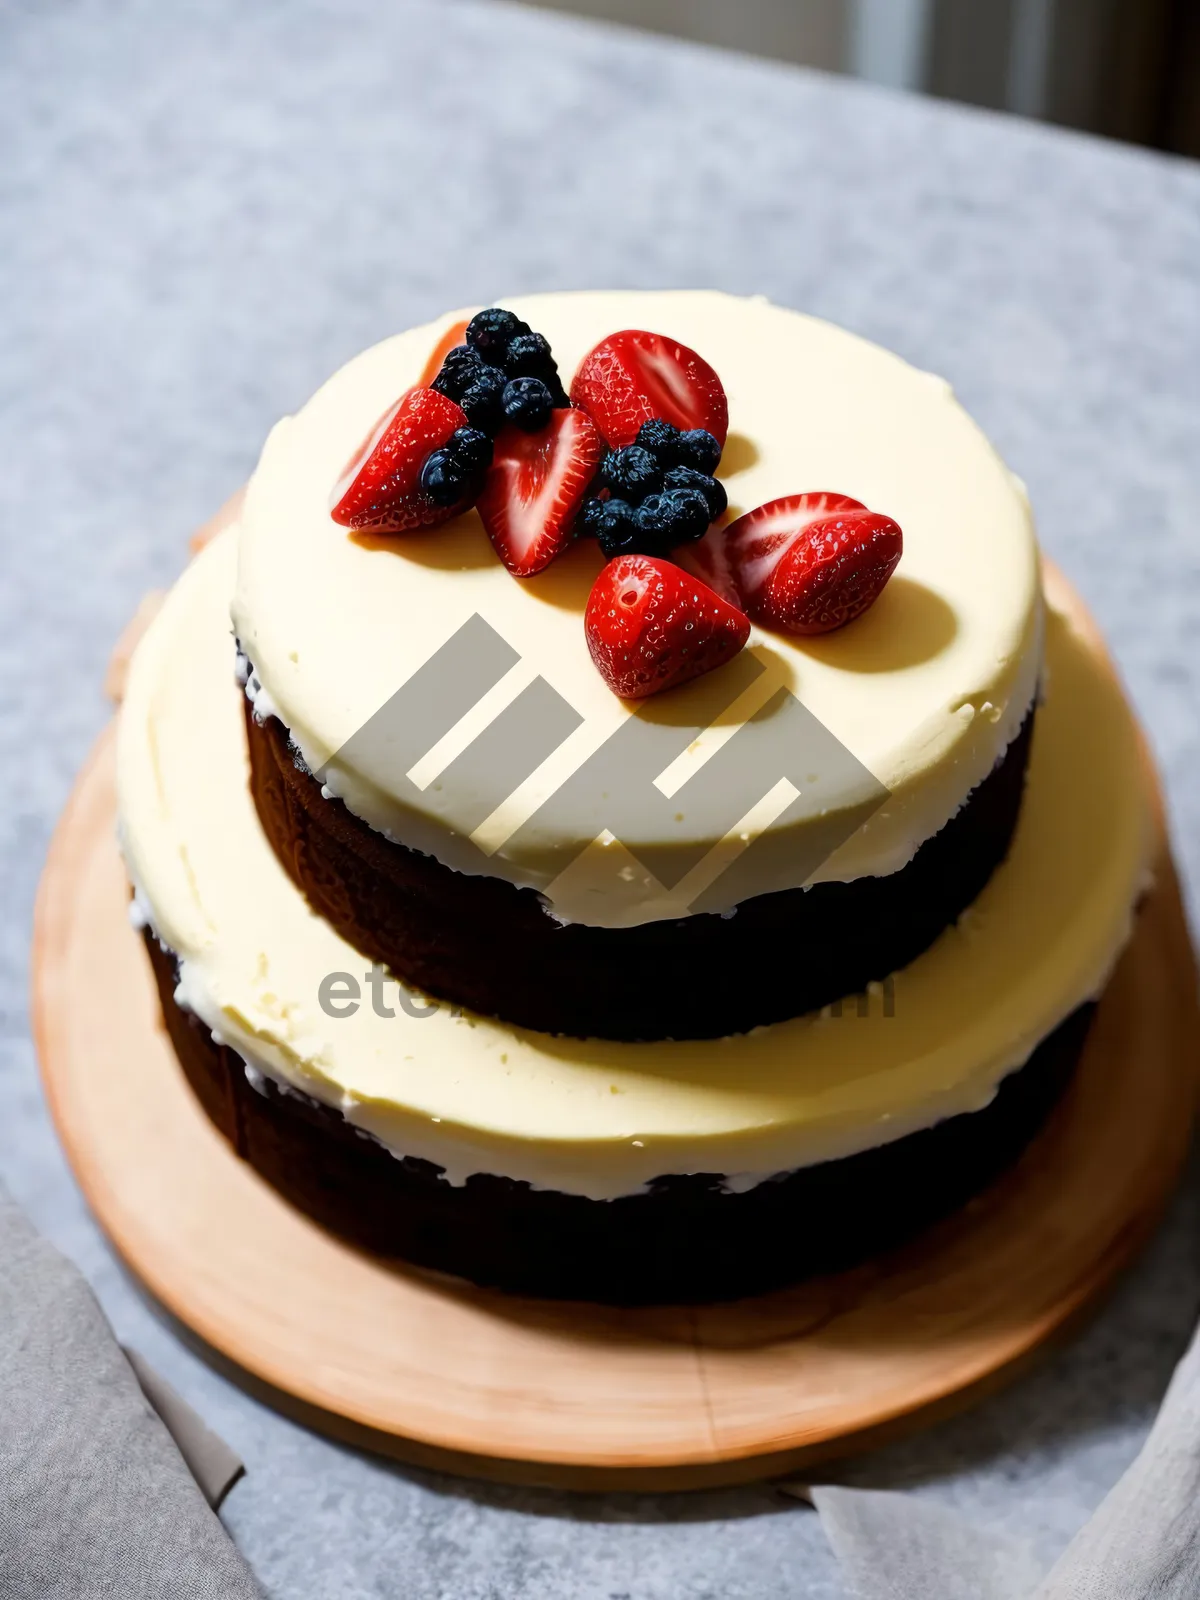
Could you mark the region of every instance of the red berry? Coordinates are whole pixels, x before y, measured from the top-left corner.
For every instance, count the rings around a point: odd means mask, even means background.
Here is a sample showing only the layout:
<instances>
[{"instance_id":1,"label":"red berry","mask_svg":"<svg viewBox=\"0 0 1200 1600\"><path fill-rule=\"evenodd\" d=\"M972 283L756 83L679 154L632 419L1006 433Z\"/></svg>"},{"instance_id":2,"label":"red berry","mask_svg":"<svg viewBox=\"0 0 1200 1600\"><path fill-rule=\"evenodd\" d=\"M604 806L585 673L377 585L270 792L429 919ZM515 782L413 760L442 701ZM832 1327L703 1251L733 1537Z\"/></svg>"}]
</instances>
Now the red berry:
<instances>
[{"instance_id":1,"label":"red berry","mask_svg":"<svg viewBox=\"0 0 1200 1600\"><path fill-rule=\"evenodd\" d=\"M636 554L621 556L607 564L596 580L586 608L585 633L594 663L613 692L625 698L643 698L705 674L733 658L746 643L750 629L748 618L694 577L664 559Z\"/></svg>"},{"instance_id":2,"label":"red berry","mask_svg":"<svg viewBox=\"0 0 1200 1600\"><path fill-rule=\"evenodd\" d=\"M900 559L903 548L902 530L894 521L847 496L830 493L807 493L774 500L749 512L725 528L713 529L704 542L710 548L695 555L698 569L731 586L750 617L766 627L798 635L828 633L861 615L878 598Z\"/></svg>"},{"instance_id":3,"label":"red berry","mask_svg":"<svg viewBox=\"0 0 1200 1600\"><path fill-rule=\"evenodd\" d=\"M603 442L589 416L575 408L553 409L548 425L533 434L514 426L506 426L497 437L493 460L476 506L491 540L508 571L525 578L544 569L571 539L575 516L585 497L603 452Z\"/></svg>"},{"instance_id":4,"label":"red berry","mask_svg":"<svg viewBox=\"0 0 1200 1600\"><path fill-rule=\"evenodd\" d=\"M433 389L419 387L408 390L380 421L348 465L331 498L331 516L337 523L354 529L390 533L430 527L456 514L462 506L437 506L419 486L422 466L432 452L441 447L458 428L467 426L467 416L458 405Z\"/></svg>"},{"instance_id":5,"label":"red berry","mask_svg":"<svg viewBox=\"0 0 1200 1600\"><path fill-rule=\"evenodd\" d=\"M711 366L693 350L663 335L639 330L626 330L610 335L584 357L571 385L570 399L593 417L610 447L616 449L633 443L643 422L660 417L682 430L705 429L723 446L728 432L728 405L721 381Z\"/></svg>"}]
</instances>

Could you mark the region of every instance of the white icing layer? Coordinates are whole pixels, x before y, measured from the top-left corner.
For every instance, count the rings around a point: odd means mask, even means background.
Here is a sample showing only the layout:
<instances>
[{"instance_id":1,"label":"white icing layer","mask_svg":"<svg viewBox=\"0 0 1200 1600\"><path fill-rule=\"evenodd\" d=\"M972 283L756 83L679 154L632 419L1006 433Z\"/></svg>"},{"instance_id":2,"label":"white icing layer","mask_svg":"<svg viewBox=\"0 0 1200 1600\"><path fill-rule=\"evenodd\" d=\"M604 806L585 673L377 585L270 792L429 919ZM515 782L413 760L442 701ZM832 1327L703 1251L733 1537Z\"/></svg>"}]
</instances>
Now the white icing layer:
<instances>
[{"instance_id":1,"label":"white icing layer","mask_svg":"<svg viewBox=\"0 0 1200 1600\"><path fill-rule=\"evenodd\" d=\"M388 340L352 361L270 436L246 499L234 615L237 633L254 666L256 707L275 709L328 789L377 829L454 867L536 887L558 919L615 927L729 907L762 888L895 872L953 815L1017 731L1034 694L1042 657L1038 553L1025 494L944 382L831 325L765 304L707 292L550 294L506 302L550 338L565 377L602 336L627 325L667 332L698 349L720 372L730 400L731 435L721 470L735 512L805 488L843 491L900 521L906 548L895 578L866 617L825 638L802 640L755 630L748 651L764 670L750 683L747 657L689 687L634 705L613 698L590 662L581 623L587 594L601 561L594 543L581 543L532 580L514 580L495 557L474 511L429 534L358 543L328 517L329 490L377 419L419 375L433 347L461 312ZM454 728L436 727L397 764L394 740L354 736L473 615L499 636L512 664ZM662 755L650 764L659 794L612 837L604 796L562 787L634 715ZM519 698L538 728L562 725L500 784L495 760L455 760L505 712L520 721ZM763 788L731 808L703 802L704 768L737 736L736 768L754 739L766 748ZM851 772L837 753L796 754L790 785L768 798L797 744L786 695L749 729L747 723L785 686L855 758ZM718 867L761 832L771 857L758 882ZM888 798L859 823L876 779Z\"/></svg>"},{"instance_id":2,"label":"white icing layer","mask_svg":"<svg viewBox=\"0 0 1200 1600\"><path fill-rule=\"evenodd\" d=\"M394 1151L437 1162L454 1183L479 1170L602 1199L632 1192L662 1173L715 1172L742 1188L780 1171L869 1148L988 1102L999 1083L1070 1010L1099 991L1125 938L1147 861L1148 815L1135 728L1102 652L1051 609L1047 634L1049 698L1038 718L1027 797L1010 856L963 920L865 1006L783 1023L725 1040L641 1045L553 1038L435 1005L388 979L376 1013L363 958L311 912L269 850L248 793L244 730L226 609L234 581L236 531L230 530L199 557L170 595L133 657L120 727L118 777L122 835L132 877L158 934L181 957L180 998L259 1072L333 1107ZM322 981L348 974L361 991L354 1014L334 1017L319 1002ZM337 986L326 997L335 1006L348 1003Z\"/></svg>"}]
</instances>

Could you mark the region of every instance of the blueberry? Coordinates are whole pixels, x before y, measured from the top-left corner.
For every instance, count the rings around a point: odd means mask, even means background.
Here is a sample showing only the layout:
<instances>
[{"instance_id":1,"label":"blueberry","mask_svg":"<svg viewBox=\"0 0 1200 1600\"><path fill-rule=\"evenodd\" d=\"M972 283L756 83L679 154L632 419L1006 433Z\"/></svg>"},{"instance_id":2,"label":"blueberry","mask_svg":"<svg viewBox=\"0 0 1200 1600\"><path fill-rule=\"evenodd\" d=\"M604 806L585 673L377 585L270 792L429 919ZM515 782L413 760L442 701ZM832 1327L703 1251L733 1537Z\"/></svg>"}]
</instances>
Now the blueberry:
<instances>
[{"instance_id":1,"label":"blueberry","mask_svg":"<svg viewBox=\"0 0 1200 1600\"><path fill-rule=\"evenodd\" d=\"M453 348L447 353L437 376L432 382L431 387L457 402L482 368L483 362L477 351L466 345L461 345Z\"/></svg>"},{"instance_id":2,"label":"blueberry","mask_svg":"<svg viewBox=\"0 0 1200 1600\"><path fill-rule=\"evenodd\" d=\"M709 526L708 506L704 495L695 488L672 488L660 494L650 496L636 509L635 518L640 532L647 543L643 546L648 554L665 553L676 546L700 538Z\"/></svg>"},{"instance_id":3,"label":"blueberry","mask_svg":"<svg viewBox=\"0 0 1200 1600\"><path fill-rule=\"evenodd\" d=\"M457 429L446 442L445 450L453 460L468 476L481 472L490 465L493 455L493 443L490 437L479 429L467 427Z\"/></svg>"},{"instance_id":4,"label":"blueberry","mask_svg":"<svg viewBox=\"0 0 1200 1600\"><path fill-rule=\"evenodd\" d=\"M600 469L602 483L616 496L636 505L649 495L661 489L663 480L662 466L648 450L638 445L631 445L619 450L607 452Z\"/></svg>"},{"instance_id":5,"label":"blueberry","mask_svg":"<svg viewBox=\"0 0 1200 1600\"><path fill-rule=\"evenodd\" d=\"M680 431L673 425L662 419L653 419L642 424L636 438L636 444L649 451L656 456L663 467L669 467L677 464L677 449Z\"/></svg>"},{"instance_id":6,"label":"blueberry","mask_svg":"<svg viewBox=\"0 0 1200 1600\"><path fill-rule=\"evenodd\" d=\"M721 459L722 447L711 433L702 429L694 429L681 433L678 438L676 452L678 464L690 466L703 473L710 475L714 473Z\"/></svg>"},{"instance_id":7,"label":"blueberry","mask_svg":"<svg viewBox=\"0 0 1200 1600\"><path fill-rule=\"evenodd\" d=\"M503 390L502 401L504 415L507 420L527 432L537 432L548 424L553 408L553 398L547 384L539 377L524 376L509 380Z\"/></svg>"},{"instance_id":8,"label":"blueberry","mask_svg":"<svg viewBox=\"0 0 1200 1600\"><path fill-rule=\"evenodd\" d=\"M607 508L610 503L595 495L585 500L576 516L575 533L581 537L597 537Z\"/></svg>"},{"instance_id":9,"label":"blueberry","mask_svg":"<svg viewBox=\"0 0 1200 1600\"><path fill-rule=\"evenodd\" d=\"M502 360L509 343L518 335L530 332L528 326L510 311L494 307L478 312L468 324L466 336L468 344L478 351L487 362L498 362Z\"/></svg>"},{"instance_id":10,"label":"blueberry","mask_svg":"<svg viewBox=\"0 0 1200 1600\"><path fill-rule=\"evenodd\" d=\"M672 544L682 543L696 540L704 536L711 522L707 496L701 489L693 487L678 487L667 489L662 498L669 502L669 534Z\"/></svg>"},{"instance_id":11,"label":"blueberry","mask_svg":"<svg viewBox=\"0 0 1200 1600\"><path fill-rule=\"evenodd\" d=\"M442 507L452 506L462 499L466 490L468 474L445 447L433 452L424 463L420 475L421 488L435 504Z\"/></svg>"},{"instance_id":12,"label":"blueberry","mask_svg":"<svg viewBox=\"0 0 1200 1600\"><path fill-rule=\"evenodd\" d=\"M594 502L603 509L592 516L593 531L605 558L610 560L619 555L641 551L643 547L641 531L638 526L634 509L621 499L611 499L605 502Z\"/></svg>"},{"instance_id":13,"label":"blueberry","mask_svg":"<svg viewBox=\"0 0 1200 1600\"><path fill-rule=\"evenodd\" d=\"M502 399L508 380L501 368L483 365L477 369L469 386L461 395L458 401L473 428L493 435L504 419Z\"/></svg>"},{"instance_id":14,"label":"blueberry","mask_svg":"<svg viewBox=\"0 0 1200 1600\"><path fill-rule=\"evenodd\" d=\"M725 487L716 479L687 466L679 466L671 469L665 474L664 487L668 489L697 489L706 496L710 520L715 520L723 514L728 503Z\"/></svg>"}]
</instances>

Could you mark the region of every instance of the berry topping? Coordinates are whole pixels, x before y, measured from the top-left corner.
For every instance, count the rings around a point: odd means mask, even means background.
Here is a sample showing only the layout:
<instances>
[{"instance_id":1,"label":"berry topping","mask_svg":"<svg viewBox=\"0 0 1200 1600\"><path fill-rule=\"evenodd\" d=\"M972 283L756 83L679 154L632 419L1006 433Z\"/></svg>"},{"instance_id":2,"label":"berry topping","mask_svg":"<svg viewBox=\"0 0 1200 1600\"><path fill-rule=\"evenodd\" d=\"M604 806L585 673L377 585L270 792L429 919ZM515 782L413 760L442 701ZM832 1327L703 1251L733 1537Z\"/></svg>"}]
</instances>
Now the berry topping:
<instances>
[{"instance_id":1,"label":"berry topping","mask_svg":"<svg viewBox=\"0 0 1200 1600\"><path fill-rule=\"evenodd\" d=\"M421 470L419 481L422 488L434 504L440 507L453 507L466 497L471 475L453 456L448 448L442 448L432 453L426 460Z\"/></svg>"},{"instance_id":2,"label":"berry topping","mask_svg":"<svg viewBox=\"0 0 1200 1600\"><path fill-rule=\"evenodd\" d=\"M530 333L529 326L510 311L495 306L479 312L471 320L466 329L467 342L490 364L500 364L510 343L517 335Z\"/></svg>"},{"instance_id":3,"label":"berry topping","mask_svg":"<svg viewBox=\"0 0 1200 1600\"><path fill-rule=\"evenodd\" d=\"M549 343L541 333L529 332L516 335L507 346L503 364L510 377L536 377L542 379L550 390L554 407L565 407L570 403L562 385Z\"/></svg>"},{"instance_id":4,"label":"berry topping","mask_svg":"<svg viewBox=\"0 0 1200 1600\"><path fill-rule=\"evenodd\" d=\"M495 455L478 502L480 517L502 561L515 576L527 577L543 569L570 540L574 524L602 452L602 441L589 417L575 408L554 409L548 425L538 434L526 433L515 427L504 428L496 442Z\"/></svg>"},{"instance_id":5,"label":"berry topping","mask_svg":"<svg viewBox=\"0 0 1200 1600\"><path fill-rule=\"evenodd\" d=\"M643 423L659 417L685 430L706 429L723 445L728 426L728 406L718 374L694 351L664 335L638 330L625 330L609 336L584 357L571 386L571 401L591 414L608 444L615 449L634 442Z\"/></svg>"},{"instance_id":6,"label":"berry topping","mask_svg":"<svg viewBox=\"0 0 1200 1600\"><path fill-rule=\"evenodd\" d=\"M491 462L493 455L493 442L489 435L475 428L464 427L455 431L447 441L446 449L450 456L469 474L481 473Z\"/></svg>"},{"instance_id":7,"label":"berry topping","mask_svg":"<svg viewBox=\"0 0 1200 1600\"><path fill-rule=\"evenodd\" d=\"M719 465L722 453L722 445L711 432L703 428L696 428L684 432L679 435L675 445L676 464L691 467L700 472L711 476Z\"/></svg>"},{"instance_id":8,"label":"berry topping","mask_svg":"<svg viewBox=\"0 0 1200 1600\"><path fill-rule=\"evenodd\" d=\"M458 344L445 353L439 372L429 386L458 402L485 365L477 352L468 345Z\"/></svg>"},{"instance_id":9,"label":"berry topping","mask_svg":"<svg viewBox=\"0 0 1200 1600\"><path fill-rule=\"evenodd\" d=\"M688 466L677 466L671 468L664 476L664 486L669 489L697 489L705 496L710 521L714 521L722 515L727 508L728 500L724 486L715 478Z\"/></svg>"},{"instance_id":10,"label":"berry topping","mask_svg":"<svg viewBox=\"0 0 1200 1600\"><path fill-rule=\"evenodd\" d=\"M636 509L635 518L643 541L641 547L647 554L665 554L679 545L701 539L706 532L710 521L706 498L698 489L681 487L650 496Z\"/></svg>"},{"instance_id":11,"label":"berry topping","mask_svg":"<svg viewBox=\"0 0 1200 1600\"><path fill-rule=\"evenodd\" d=\"M452 325L438 342L429 356L418 383L419 387L432 387L442 368L445 358L453 348L463 345L468 325L461 321Z\"/></svg>"},{"instance_id":12,"label":"berry topping","mask_svg":"<svg viewBox=\"0 0 1200 1600\"><path fill-rule=\"evenodd\" d=\"M636 504L663 487L663 468L649 450L637 445L631 445L619 450L607 452L601 467L601 482L614 495Z\"/></svg>"},{"instance_id":13,"label":"berry topping","mask_svg":"<svg viewBox=\"0 0 1200 1600\"><path fill-rule=\"evenodd\" d=\"M611 499L603 502L593 502L602 508L600 515L595 518L595 536L606 559L610 560L621 554L642 553L645 538L638 524L635 509L622 499Z\"/></svg>"},{"instance_id":14,"label":"berry topping","mask_svg":"<svg viewBox=\"0 0 1200 1600\"><path fill-rule=\"evenodd\" d=\"M550 389L540 377L524 376L510 379L503 390L502 407L506 420L527 432L536 432L545 427L554 408L554 400Z\"/></svg>"},{"instance_id":15,"label":"berry topping","mask_svg":"<svg viewBox=\"0 0 1200 1600\"><path fill-rule=\"evenodd\" d=\"M597 578L590 595L585 616L585 631L591 658L613 692L627 698L641 698L678 685L703 674L731 659L745 645L750 629L748 618L694 577L666 561L634 553L609 562Z\"/></svg>"},{"instance_id":16,"label":"berry topping","mask_svg":"<svg viewBox=\"0 0 1200 1600\"><path fill-rule=\"evenodd\" d=\"M421 483L423 465L468 421L462 409L449 398L430 388L415 388L407 391L382 419L349 464L331 497L331 515L338 524L351 528L395 533L434 525L450 516L454 505L436 501Z\"/></svg>"},{"instance_id":17,"label":"berry topping","mask_svg":"<svg viewBox=\"0 0 1200 1600\"><path fill-rule=\"evenodd\" d=\"M503 397L508 381L503 369L481 364L472 374L469 384L459 397L459 403L473 427L494 435L504 421Z\"/></svg>"},{"instance_id":18,"label":"berry topping","mask_svg":"<svg viewBox=\"0 0 1200 1600\"><path fill-rule=\"evenodd\" d=\"M723 588L722 576L726 571L747 613L765 626L801 636L832 631L862 614L881 593L902 555L902 529L891 519L847 496L829 493L807 493L774 500L742 516L724 530L715 530L697 553L699 566ZM707 550L716 540L720 550Z\"/></svg>"},{"instance_id":19,"label":"berry topping","mask_svg":"<svg viewBox=\"0 0 1200 1600\"><path fill-rule=\"evenodd\" d=\"M642 424L637 433L635 443L653 453L665 468L678 464L677 447L681 431L671 423L661 418L653 418Z\"/></svg>"}]
</instances>

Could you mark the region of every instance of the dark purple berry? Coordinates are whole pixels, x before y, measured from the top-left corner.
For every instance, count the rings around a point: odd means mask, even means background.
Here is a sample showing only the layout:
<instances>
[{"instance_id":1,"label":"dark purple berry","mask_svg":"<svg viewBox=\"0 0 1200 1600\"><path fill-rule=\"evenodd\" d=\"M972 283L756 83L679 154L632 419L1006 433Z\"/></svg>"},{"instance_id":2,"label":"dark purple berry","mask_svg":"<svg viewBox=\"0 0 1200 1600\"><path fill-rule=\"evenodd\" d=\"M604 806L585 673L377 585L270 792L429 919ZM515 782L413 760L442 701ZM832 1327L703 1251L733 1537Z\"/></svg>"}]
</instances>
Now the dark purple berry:
<instances>
[{"instance_id":1,"label":"dark purple berry","mask_svg":"<svg viewBox=\"0 0 1200 1600\"><path fill-rule=\"evenodd\" d=\"M532 376L547 379L547 375L558 372L549 343L544 336L536 332L519 333L511 340L505 351L504 366L510 377Z\"/></svg>"},{"instance_id":2,"label":"dark purple berry","mask_svg":"<svg viewBox=\"0 0 1200 1600\"><path fill-rule=\"evenodd\" d=\"M603 509L590 518L600 548L606 559L610 560L619 555L641 551L640 534L635 511L625 501L618 499L594 502Z\"/></svg>"},{"instance_id":3,"label":"dark purple berry","mask_svg":"<svg viewBox=\"0 0 1200 1600\"><path fill-rule=\"evenodd\" d=\"M515 316L513 312L494 306L477 313L468 324L466 336L468 343L490 364L500 364L509 344L517 335L529 332L528 325Z\"/></svg>"},{"instance_id":4,"label":"dark purple berry","mask_svg":"<svg viewBox=\"0 0 1200 1600\"><path fill-rule=\"evenodd\" d=\"M447 352L437 376L430 386L457 403L483 367L483 362L477 351L466 345L459 345Z\"/></svg>"},{"instance_id":5,"label":"dark purple berry","mask_svg":"<svg viewBox=\"0 0 1200 1600\"><path fill-rule=\"evenodd\" d=\"M664 469L677 464L677 448L679 437L679 430L673 425L662 419L652 419L642 424L636 437L635 443L655 455Z\"/></svg>"},{"instance_id":6,"label":"dark purple berry","mask_svg":"<svg viewBox=\"0 0 1200 1600\"><path fill-rule=\"evenodd\" d=\"M705 536L711 520L707 496L700 488L690 487L668 488L662 498L669 503L668 521L669 525L668 531L673 544L693 541Z\"/></svg>"},{"instance_id":7,"label":"dark purple berry","mask_svg":"<svg viewBox=\"0 0 1200 1600\"><path fill-rule=\"evenodd\" d=\"M505 419L528 433L540 431L548 424L554 405L550 389L541 378L525 376L509 380L503 390L502 405Z\"/></svg>"},{"instance_id":8,"label":"dark purple berry","mask_svg":"<svg viewBox=\"0 0 1200 1600\"><path fill-rule=\"evenodd\" d=\"M493 453L493 443L490 437L479 429L467 427L457 429L446 442L445 450L468 476L482 472L491 464Z\"/></svg>"},{"instance_id":9,"label":"dark purple berry","mask_svg":"<svg viewBox=\"0 0 1200 1600\"><path fill-rule=\"evenodd\" d=\"M467 487L468 475L447 449L443 448L432 452L423 465L420 476L420 484L427 496L438 506L447 507L454 505L464 497Z\"/></svg>"},{"instance_id":10,"label":"dark purple berry","mask_svg":"<svg viewBox=\"0 0 1200 1600\"><path fill-rule=\"evenodd\" d=\"M663 474L661 465L647 449L635 444L606 454L600 469L601 481L614 495L635 505L662 488Z\"/></svg>"},{"instance_id":11,"label":"dark purple berry","mask_svg":"<svg viewBox=\"0 0 1200 1600\"><path fill-rule=\"evenodd\" d=\"M668 489L696 489L705 495L711 520L715 521L726 510L728 502L726 491L720 481L691 467L679 466L671 469L664 475L664 487Z\"/></svg>"},{"instance_id":12,"label":"dark purple berry","mask_svg":"<svg viewBox=\"0 0 1200 1600\"><path fill-rule=\"evenodd\" d=\"M469 387L460 396L458 402L472 427L493 436L504 420L502 399L508 380L502 369L484 364L475 373Z\"/></svg>"},{"instance_id":13,"label":"dark purple berry","mask_svg":"<svg viewBox=\"0 0 1200 1600\"><path fill-rule=\"evenodd\" d=\"M712 475L720 463L722 448L714 436L705 429L692 429L679 434L676 449L677 464L689 466L707 475Z\"/></svg>"}]
</instances>

